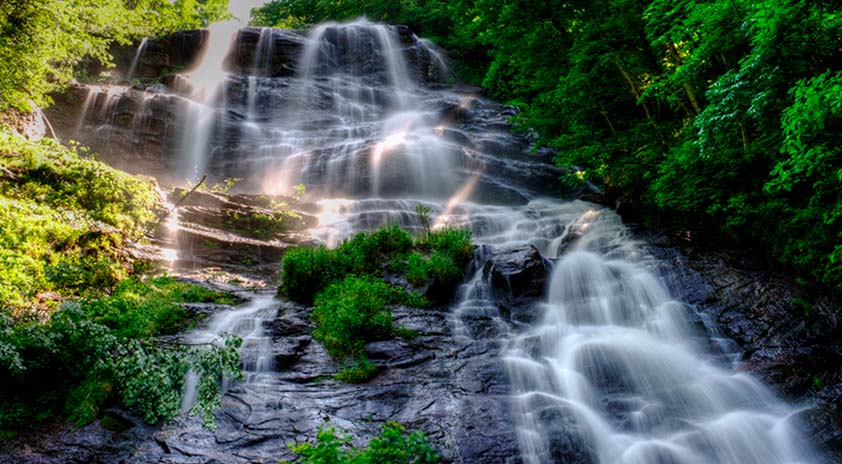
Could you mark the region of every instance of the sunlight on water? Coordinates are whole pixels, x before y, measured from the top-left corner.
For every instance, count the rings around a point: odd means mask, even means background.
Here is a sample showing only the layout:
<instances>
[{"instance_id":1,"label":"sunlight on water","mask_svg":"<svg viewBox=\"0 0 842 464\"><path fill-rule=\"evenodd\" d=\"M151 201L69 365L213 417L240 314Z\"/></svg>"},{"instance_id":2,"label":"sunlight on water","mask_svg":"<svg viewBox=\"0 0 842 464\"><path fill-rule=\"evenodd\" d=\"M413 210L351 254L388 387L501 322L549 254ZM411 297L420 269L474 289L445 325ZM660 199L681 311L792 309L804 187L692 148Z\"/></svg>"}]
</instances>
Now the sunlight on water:
<instances>
[{"instance_id":1,"label":"sunlight on water","mask_svg":"<svg viewBox=\"0 0 842 464\"><path fill-rule=\"evenodd\" d=\"M692 321L693 308L673 299L657 273L657 265L612 211L584 202L541 198L552 189L530 185L535 163L527 154L530 147L506 132L505 111L496 106L493 113L478 95L443 89L442 82L422 83L431 68L413 69L426 63L446 74L447 60L429 43L402 29L361 20L348 24L322 24L304 36L301 32L254 28L238 31L239 22L212 25L202 60L189 76L195 90L189 98L181 95L181 169L195 180L207 171L218 177L244 177L244 190L254 193L291 194L295 185L306 184L308 199L318 203L318 225L308 232L330 248L357 232L393 223L417 234L429 225L417 213L427 209L435 227L469 227L478 246L476 259L449 312L455 339L469 346L480 337L496 337L505 347L500 357L511 382L510 402L523 461L529 464L583 460L607 464L793 464L815 460L792 418L796 410L779 399L757 379L716 360L709 352L711 335ZM243 366L251 382L273 369L272 340L265 326L276 317L279 303L262 294L246 305L214 314L190 339L198 343L217 343L224 332L243 336ZM515 321L499 297L506 283L494 282L490 272L495 255L505 260L526 255L554 270L542 301L529 309L538 314L529 321ZM223 66L234 34L256 47L250 69L225 72ZM86 112L114 113L112 96L127 90L114 86L91 90ZM282 69L272 65L278 51L298 54L295 63ZM169 243L176 243L178 212L174 207L166 226ZM188 410L195 400L196 375L190 375L183 410ZM147 97L132 123L145 125ZM172 263L179 258L175 244L165 257ZM467 321L483 321L483 330L477 333ZM482 125L475 121L499 116L494 124ZM115 122L103 116L105 129Z\"/></svg>"}]
</instances>

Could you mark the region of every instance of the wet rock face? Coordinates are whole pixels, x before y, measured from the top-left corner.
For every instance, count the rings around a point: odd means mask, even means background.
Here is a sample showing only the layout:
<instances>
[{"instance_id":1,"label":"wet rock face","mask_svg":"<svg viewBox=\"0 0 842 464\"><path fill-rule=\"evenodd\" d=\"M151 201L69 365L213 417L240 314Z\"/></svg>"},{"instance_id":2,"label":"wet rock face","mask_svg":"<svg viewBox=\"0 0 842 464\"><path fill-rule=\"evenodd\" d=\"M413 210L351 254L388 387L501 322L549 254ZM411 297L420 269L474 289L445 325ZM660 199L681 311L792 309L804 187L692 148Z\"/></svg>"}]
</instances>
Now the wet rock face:
<instances>
[{"instance_id":1,"label":"wet rock face","mask_svg":"<svg viewBox=\"0 0 842 464\"><path fill-rule=\"evenodd\" d=\"M189 30L176 32L167 36L147 40L133 72L131 78L157 78L168 73L187 71L195 67L205 50L210 33L206 30ZM126 78L139 49L142 43L136 43L129 49L121 47L113 50L118 73Z\"/></svg>"},{"instance_id":2,"label":"wet rock face","mask_svg":"<svg viewBox=\"0 0 842 464\"><path fill-rule=\"evenodd\" d=\"M182 97L172 94L160 94L131 89L122 89L114 93L86 85L73 85L64 93L54 96L55 104L45 112L59 138L64 142L75 140L90 148L99 160L131 173L152 175L164 182L173 181L167 173L172 173L179 161L171 155L180 149L183 128L179 121L188 104Z\"/></svg>"},{"instance_id":3,"label":"wet rock face","mask_svg":"<svg viewBox=\"0 0 842 464\"><path fill-rule=\"evenodd\" d=\"M367 350L380 370L374 380L362 385L348 385L332 380L337 368L322 346L311 339L312 325L307 307L289 303L281 303L279 317L265 328L273 333L276 370L230 389L222 399L222 410L216 414L217 431L212 432L202 429L198 418L180 418L157 429L146 427L128 415L129 426L120 432L103 429L101 422L57 436L39 448L16 448L0 461L11 462L24 456L31 462L49 463L84 462L121 463L271 463L293 458L287 444L313 438L326 421L352 435L354 444L361 445L380 432L385 421L396 421L414 430L423 430L446 462L487 463L517 463L517 444L507 398L509 391L506 376L498 359L499 345L492 340L476 340L466 344L453 339L445 313L437 309L395 308L395 324L417 331L420 335L409 341L399 339L370 343Z\"/></svg>"},{"instance_id":4,"label":"wet rock face","mask_svg":"<svg viewBox=\"0 0 842 464\"><path fill-rule=\"evenodd\" d=\"M496 250L488 259L484 266L483 271L490 279L498 303L511 319L526 323L532 322L538 311L534 310L534 305L544 297L547 283L551 270L548 263L534 246L528 245L519 248Z\"/></svg>"},{"instance_id":5,"label":"wet rock face","mask_svg":"<svg viewBox=\"0 0 842 464\"><path fill-rule=\"evenodd\" d=\"M287 77L295 75L297 68L296 64L305 45L306 37L303 32L283 29L265 29L249 27L240 30L237 34L229 49L229 53L225 60L225 67L228 71L240 74L267 77Z\"/></svg>"},{"instance_id":6,"label":"wet rock face","mask_svg":"<svg viewBox=\"0 0 842 464\"><path fill-rule=\"evenodd\" d=\"M661 234L646 232L640 234L641 238L652 245L650 249L656 257L672 294L695 306L699 314L703 316L728 339L737 343L732 352L741 354L736 368L756 374L791 403L802 404L808 407L797 415L806 437L811 437L818 447L828 452L828 462L842 462L842 372L839 367L842 363L842 322L838 310L838 303L826 295L812 294L798 285L792 277L766 270L760 265L753 265L750 256L739 259L708 249L695 250Z\"/></svg>"},{"instance_id":7,"label":"wet rock face","mask_svg":"<svg viewBox=\"0 0 842 464\"><path fill-rule=\"evenodd\" d=\"M291 246L296 246L312 241L305 230L316 225L319 220L304 210L311 210L313 206L298 202L290 198L207 192L176 189L169 195L169 201L178 207L178 232L170 240L175 242L161 244L166 248L176 247L179 251L177 260L169 265L177 270L194 269L209 267L223 268L244 276L261 278L270 278L277 274L280 262L286 249Z\"/></svg>"}]
</instances>

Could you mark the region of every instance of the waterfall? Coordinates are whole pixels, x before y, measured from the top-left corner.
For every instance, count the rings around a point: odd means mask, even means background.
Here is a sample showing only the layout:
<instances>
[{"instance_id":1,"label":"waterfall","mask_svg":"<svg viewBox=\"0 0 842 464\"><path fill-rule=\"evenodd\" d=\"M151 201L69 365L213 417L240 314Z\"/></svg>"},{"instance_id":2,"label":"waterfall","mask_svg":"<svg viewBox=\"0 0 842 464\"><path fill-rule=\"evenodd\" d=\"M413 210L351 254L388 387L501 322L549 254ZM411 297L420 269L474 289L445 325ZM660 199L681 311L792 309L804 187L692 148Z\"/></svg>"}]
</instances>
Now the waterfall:
<instances>
[{"instance_id":1,"label":"waterfall","mask_svg":"<svg viewBox=\"0 0 842 464\"><path fill-rule=\"evenodd\" d=\"M779 399L756 378L728 363L735 352L710 352L718 335L698 322L693 308L672 297L657 272L658 264L611 211L586 202L558 200L558 172L545 152L533 151L528 135L512 134L509 120L517 111L486 101L470 88L446 86L447 60L430 44L404 28L361 21L323 24L306 33L268 28L236 30L214 29L199 68L189 72L193 91L171 97L180 104L179 180L207 172L212 181L239 176L241 192L265 195L291 194L298 183L306 185L308 199L319 206L319 225L308 231L313 239L332 246L358 232L394 222L415 233L423 228L416 207L428 208L435 227L470 227L479 251L449 311L450 333L465 350L493 338L512 390L509 395L497 394L510 408L522 462L789 464L818 461L806 438L800 435L792 418L798 410ZM243 336L242 365L247 375L246 390L273 376L272 340L265 326L276 317L280 302L260 293L250 303L216 314L189 337L196 342L213 342L223 333ZM495 259L528 253L553 272L537 304L516 315L501 302L502 285L491 274ZM91 92L80 125L97 123L110 133L120 99ZM261 416L287 414L269 397L260 399ZM279 386L287 400L298 390L319 391L321 384ZM195 400L195 376L190 376L183 409L188 410ZM146 124L145 108L135 115L134 124ZM443 409L459 404L457 391ZM389 406L390 414L404 405L403 399ZM279 425L273 422L252 429L269 430ZM241 402L257 398L242 391Z\"/></svg>"},{"instance_id":2,"label":"waterfall","mask_svg":"<svg viewBox=\"0 0 842 464\"><path fill-rule=\"evenodd\" d=\"M513 336L503 357L512 381L514 409L523 456L527 463L565 462L573 456L586 456L589 461L603 463L762 463L767 464L813 462L814 458L790 420L794 409L776 399L756 378L713 361L696 340L702 336L690 322L687 307L670 296L614 214L601 210L577 243L557 261L539 321L523 333Z\"/></svg>"},{"instance_id":3,"label":"waterfall","mask_svg":"<svg viewBox=\"0 0 842 464\"><path fill-rule=\"evenodd\" d=\"M146 49L148 44L149 39L144 37L138 47L130 67L126 75L125 80L130 83L134 75Z\"/></svg>"},{"instance_id":4,"label":"waterfall","mask_svg":"<svg viewBox=\"0 0 842 464\"><path fill-rule=\"evenodd\" d=\"M240 365L247 382L260 382L260 376L273 371L272 339L263 326L272 321L277 315L279 304L271 295L258 295L247 303L235 309L220 312L213 315L203 328L189 334L190 343L223 343L222 335L229 335L241 337L243 343L240 349ZM185 394L182 401L182 412L188 412L196 401L198 376L190 371L186 381ZM228 389L232 381L226 378L222 383L223 391Z\"/></svg>"}]
</instances>

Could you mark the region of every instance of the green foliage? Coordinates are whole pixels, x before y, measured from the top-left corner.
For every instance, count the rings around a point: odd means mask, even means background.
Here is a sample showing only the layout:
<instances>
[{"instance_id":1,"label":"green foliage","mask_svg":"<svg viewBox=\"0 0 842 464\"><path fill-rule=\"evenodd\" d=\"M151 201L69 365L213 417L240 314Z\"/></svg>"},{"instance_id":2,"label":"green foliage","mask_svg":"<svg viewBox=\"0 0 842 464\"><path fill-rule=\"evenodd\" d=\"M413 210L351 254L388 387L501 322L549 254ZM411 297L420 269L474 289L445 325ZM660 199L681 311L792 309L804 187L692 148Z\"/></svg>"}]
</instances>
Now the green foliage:
<instances>
[{"instance_id":1,"label":"green foliage","mask_svg":"<svg viewBox=\"0 0 842 464\"><path fill-rule=\"evenodd\" d=\"M297 248L286 251L282 264L283 272L280 292L294 300L306 303L312 302L316 295L331 284L350 276L371 276L382 277L391 271L403 273L411 285L421 288L432 278L448 287L457 284L463 276L465 268L474 255L470 230L444 229L427 233L414 243L409 234L395 225L383 227L372 233L360 233L331 250L325 247L311 248Z\"/></svg>"},{"instance_id":2,"label":"green foliage","mask_svg":"<svg viewBox=\"0 0 842 464\"><path fill-rule=\"evenodd\" d=\"M332 283L343 279L348 275L366 275L379 274L394 255L407 253L412 248L412 238L397 226L386 226L372 233L360 233L339 245L336 249L330 250L324 247L314 248L297 248L286 251L283 261L283 274L281 292L294 300L307 303L312 302L316 294Z\"/></svg>"},{"instance_id":3,"label":"green foliage","mask_svg":"<svg viewBox=\"0 0 842 464\"><path fill-rule=\"evenodd\" d=\"M232 297L195 285L184 283L168 277L161 277L144 281L134 278L123 280L109 296L95 300L82 301L81 305L91 319L110 328L116 335L126 338L138 338L177 333L182 328L189 315L178 303L185 302L196 302L226 304L234 304Z\"/></svg>"},{"instance_id":4,"label":"green foliage","mask_svg":"<svg viewBox=\"0 0 842 464\"><path fill-rule=\"evenodd\" d=\"M294 463L299 464L434 464L440 462L440 457L430 445L425 435L419 431L408 433L404 427L394 422L387 422L380 436L371 440L365 448L357 449L352 447L350 437L343 435L330 427L323 428L318 432L316 444L304 443L290 446L293 452L300 456Z\"/></svg>"},{"instance_id":5,"label":"green foliage","mask_svg":"<svg viewBox=\"0 0 842 464\"><path fill-rule=\"evenodd\" d=\"M312 316L316 326L314 337L322 343L333 357L345 365L336 378L346 382L357 383L367 381L376 371L376 367L365 358L365 343L387 338L397 334L412 339L410 331L395 329L390 305L425 306L428 298L446 298L451 290L463 279L466 268L474 252L470 231L453 229L429 232L414 242L408 233L394 225L383 227L373 233L360 233L331 250L325 247L311 248L301 247L288 250L284 256L281 292L292 299L306 303L316 301ZM389 284L402 279L420 291L412 291Z\"/></svg>"},{"instance_id":6,"label":"green foliage","mask_svg":"<svg viewBox=\"0 0 842 464\"><path fill-rule=\"evenodd\" d=\"M42 106L51 103L48 94L73 77L74 67L84 58L97 59L105 63L111 62L108 52L111 43L128 44L132 38L157 35L177 30L204 27L212 22L228 18L228 0L177 0L173 2L166 0L16 0L0 2L0 113L12 108L22 111L30 111L32 104Z\"/></svg>"},{"instance_id":7,"label":"green foliage","mask_svg":"<svg viewBox=\"0 0 842 464\"><path fill-rule=\"evenodd\" d=\"M404 290L390 285L381 280L377 280L369 277L359 277L349 276L342 281L329 286L316 297L314 309L311 316L317 326L313 334L318 341L322 342L332 356L340 359L364 353L366 342L385 339L392 335L393 328L392 315L387 305L403 302Z\"/></svg>"},{"instance_id":8,"label":"green foliage","mask_svg":"<svg viewBox=\"0 0 842 464\"><path fill-rule=\"evenodd\" d=\"M420 252L413 252L407 256L406 263L406 273L407 281L412 285L418 287L425 285L429 280L430 276L429 267L429 261Z\"/></svg>"},{"instance_id":9,"label":"green foliage","mask_svg":"<svg viewBox=\"0 0 842 464\"><path fill-rule=\"evenodd\" d=\"M134 261L125 249L129 242L140 238L154 225L158 198L152 184L111 168L101 163L83 158L75 151L47 139L34 144L15 137L4 129L0 129L0 168L5 175L0 187L0 309L20 315L31 309L55 309L56 297L42 298L52 292L67 297L109 289L132 272Z\"/></svg>"},{"instance_id":10,"label":"green foliage","mask_svg":"<svg viewBox=\"0 0 842 464\"><path fill-rule=\"evenodd\" d=\"M438 253L448 258L457 266L465 266L470 262L474 254L474 247L471 243L471 231L467 229L446 228L430 232L420 244L422 249Z\"/></svg>"},{"instance_id":11,"label":"green foliage","mask_svg":"<svg viewBox=\"0 0 842 464\"><path fill-rule=\"evenodd\" d=\"M354 358L346 362L342 369L336 374L336 379L346 383L355 384L361 384L366 382L372 378L377 372L377 367L364 356L359 356L358 358Z\"/></svg>"},{"instance_id":12,"label":"green foliage","mask_svg":"<svg viewBox=\"0 0 842 464\"><path fill-rule=\"evenodd\" d=\"M842 199L842 112L842 72L827 72L814 78L801 80L789 91L796 101L784 111L782 117L783 134L782 151L784 156L775 167L764 190L774 198L770 213L787 212L776 224L774 241L775 251L780 259L810 273L818 280L842 289Z\"/></svg>"},{"instance_id":13,"label":"green foliage","mask_svg":"<svg viewBox=\"0 0 842 464\"><path fill-rule=\"evenodd\" d=\"M123 282L112 295L100 299L66 303L45 322L14 323L7 317L0 318L0 374L5 380L0 387L0 430L4 436L46 418L61 414L77 425L83 425L96 418L104 406L113 401L138 410L150 424L178 414L187 370L191 367L200 377L198 402L194 412L208 419L213 408L218 407L219 383L223 375L238 376L238 339L228 339L224 346L192 347L159 341L154 337L185 329L190 316L177 305L183 302L230 302L230 297L164 277L143 282L133 279Z\"/></svg>"}]
</instances>

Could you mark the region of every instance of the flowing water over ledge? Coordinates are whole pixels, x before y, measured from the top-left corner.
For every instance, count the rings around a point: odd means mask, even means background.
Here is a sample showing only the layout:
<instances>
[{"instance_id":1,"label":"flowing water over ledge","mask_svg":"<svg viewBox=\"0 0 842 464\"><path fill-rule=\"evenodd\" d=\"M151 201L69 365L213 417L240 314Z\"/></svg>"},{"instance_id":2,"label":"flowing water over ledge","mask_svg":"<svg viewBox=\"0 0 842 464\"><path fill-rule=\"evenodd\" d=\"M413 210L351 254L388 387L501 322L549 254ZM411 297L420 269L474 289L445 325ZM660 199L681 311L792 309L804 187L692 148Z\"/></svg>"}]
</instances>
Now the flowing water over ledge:
<instances>
[{"instance_id":1,"label":"flowing water over ledge","mask_svg":"<svg viewBox=\"0 0 842 464\"><path fill-rule=\"evenodd\" d=\"M431 45L400 28L361 22L319 26L306 35L293 31L246 29L236 32L226 53L216 30L210 33L211 52L193 73L188 90L160 94L127 89L87 94L81 118L68 124L74 132L93 138L106 153L140 146L139 158L151 156L163 182L208 173L212 178L243 177L239 189L252 193L288 193L301 182L320 207L319 224L308 232L315 239L331 245L356 232L394 221L413 231L421 227L416 205L429 207L436 226L469 227L479 248L469 276L448 311L396 309L397 322L422 333L413 344L393 341L373 343L368 350L382 372L368 385L352 386L329 380L335 370L324 350L310 339L306 308L260 295L242 307L214 315L205 327L189 336L205 342L224 332L242 335L245 382L228 384L216 432L202 431L197 420L183 417L133 444L99 457L108 462L269 462L288 455L286 443L313 436L326 417L360 441L375 434L381 421L394 420L425 430L446 459L456 462L689 463L794 463L819 461L791 419L794 411L749 374L734 371L734 351L693 308L671 298L644 244L636 243L614 213L583 201L557 201L556 172L545 157L530 156L527 136L511 134L506 119L513 111L441 82L447 61ZM152 136L158 137L155 153L148 153ZM142 69L135 58L131 72Z\"/></svg>"}]
</instances>

